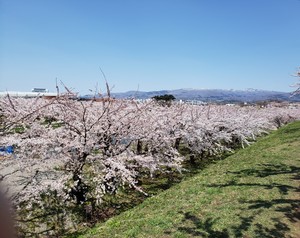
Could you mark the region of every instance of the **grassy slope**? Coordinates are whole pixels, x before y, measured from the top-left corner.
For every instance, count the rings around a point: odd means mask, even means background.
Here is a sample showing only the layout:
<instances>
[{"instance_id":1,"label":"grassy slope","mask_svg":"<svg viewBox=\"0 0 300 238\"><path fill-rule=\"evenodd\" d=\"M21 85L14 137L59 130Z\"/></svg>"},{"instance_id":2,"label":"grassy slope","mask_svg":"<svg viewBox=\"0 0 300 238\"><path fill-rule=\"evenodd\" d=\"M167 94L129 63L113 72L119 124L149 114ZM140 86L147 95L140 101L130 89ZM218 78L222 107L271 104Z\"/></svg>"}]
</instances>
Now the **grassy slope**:
<instances>
[{"instance_id":1,"label":"grassy slope","mask_svg":"<svg viewBox=\"0 0 300 238\"><path fill-rule=\"evenodd\" d=\"M251 146L238 152L224 160L210 165L198 174L147 200L136 207L113 218L89 231L90 232L82 237L215 237L300 237L300 121L289 125L273 133Z\"/></svg>"}]
</instances>

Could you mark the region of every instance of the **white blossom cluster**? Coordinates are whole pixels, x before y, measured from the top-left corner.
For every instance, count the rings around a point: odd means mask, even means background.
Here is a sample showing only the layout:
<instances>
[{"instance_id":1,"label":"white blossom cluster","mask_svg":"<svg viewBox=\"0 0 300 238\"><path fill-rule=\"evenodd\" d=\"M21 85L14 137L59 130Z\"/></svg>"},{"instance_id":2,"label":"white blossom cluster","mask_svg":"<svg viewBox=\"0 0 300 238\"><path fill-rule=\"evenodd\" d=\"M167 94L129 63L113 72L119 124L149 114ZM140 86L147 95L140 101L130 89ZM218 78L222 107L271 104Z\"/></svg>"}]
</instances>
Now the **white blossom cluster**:
<instances>
[{"instance_id":1,"label":"white blossom cluster","mask_svg":"<svg viewBox=\"0 0 300 238\"><path fill-rule=\"evenodd\" d=\"M292 94L293 96L298 95L300 95L300 83L299 81L292 86L296 88L296 89ZM298 70L294 76L299 80L300 80L300 68L299 66Z\"/></svg>"}]
</instances>

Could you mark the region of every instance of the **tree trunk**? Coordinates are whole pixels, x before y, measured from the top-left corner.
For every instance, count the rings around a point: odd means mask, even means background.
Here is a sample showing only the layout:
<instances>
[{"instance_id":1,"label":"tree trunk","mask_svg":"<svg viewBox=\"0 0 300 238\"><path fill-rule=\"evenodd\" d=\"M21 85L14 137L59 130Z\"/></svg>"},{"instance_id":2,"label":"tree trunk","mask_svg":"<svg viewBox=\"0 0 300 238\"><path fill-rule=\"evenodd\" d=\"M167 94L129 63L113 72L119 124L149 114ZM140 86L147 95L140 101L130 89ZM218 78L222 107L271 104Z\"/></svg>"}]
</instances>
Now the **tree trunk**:
<instances>
[{"instance_id":1,"label":"tree trunk","mask_svg":"<svg viewBox=\"0 0 300 238\"><path fill-rule=\"evenodd\" d=\"M142 152L142 143L139 139L137 142L137 153L139 156Z\"/></svg>"},{"instance_id":2,"label":"tree trunk","mask_svg":"<svg viewBox=\"0 0 300 238\"><path fill-rule=\"evenodd\" d=\"M194 165L195 163L195 156L194 155L190 155L190 164Z\"/></svg>"},{"instance_id":3,"label":"tree trunk","mask_svg":"<svg viewBox=\"0 0 300 238\"><path fill-rule=\"evenodd\" d=\"M181 139L182 138L176 138L174 147L176 147L174 148L178 150L179 148L180 143Z\"/></svg>"}]
</instances>

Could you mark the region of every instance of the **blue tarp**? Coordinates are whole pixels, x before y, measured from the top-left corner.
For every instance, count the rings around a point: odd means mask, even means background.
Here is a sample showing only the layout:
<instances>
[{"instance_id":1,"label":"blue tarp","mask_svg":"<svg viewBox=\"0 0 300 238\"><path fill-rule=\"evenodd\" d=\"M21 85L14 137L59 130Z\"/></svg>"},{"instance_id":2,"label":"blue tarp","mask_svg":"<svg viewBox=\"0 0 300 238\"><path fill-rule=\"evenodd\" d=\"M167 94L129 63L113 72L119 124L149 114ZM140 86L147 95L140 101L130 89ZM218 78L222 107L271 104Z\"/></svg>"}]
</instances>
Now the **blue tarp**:
<instances>
[{"instance_id":1,"label":"blue tarp","mask_svg":"<svg viewBox=\"0 0 300 238\"><path fill-rule=\"evenodd\" d=\"M4 147L6 146L1 146L0 148L0 152L10 154L14 153L14 150L13 146L8 146Z\"/></svg>"}]
</instances>

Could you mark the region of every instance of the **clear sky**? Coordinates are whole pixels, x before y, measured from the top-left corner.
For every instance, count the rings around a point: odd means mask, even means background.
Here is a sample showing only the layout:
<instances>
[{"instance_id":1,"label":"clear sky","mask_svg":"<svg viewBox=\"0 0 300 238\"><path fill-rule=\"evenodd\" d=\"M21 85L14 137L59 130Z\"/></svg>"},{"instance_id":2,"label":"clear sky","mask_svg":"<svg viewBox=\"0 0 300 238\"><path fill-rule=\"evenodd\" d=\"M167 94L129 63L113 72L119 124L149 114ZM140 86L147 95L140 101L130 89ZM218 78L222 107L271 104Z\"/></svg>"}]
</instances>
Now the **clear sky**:
<instances>
[{"instance_id":1,"label":"clear sky","mask_svg":"<svg viewBox=\"0 0 300 238\"><path fill-rule=\"evenodd\" d=\"M113 92L118 92L138 89L142 91L187 88L198 88L240 89L251 88L284 91L291 91L290 85L296 80L291 76L300 64L300 0L105 0L0 0L0 91L9 90L27 91L34 87L45 87L55 92L55 77L82 94L94 88L97 83L103 86L99 65L105 73L110 85L115 85Z\"/></svg>"}]
</instances>

